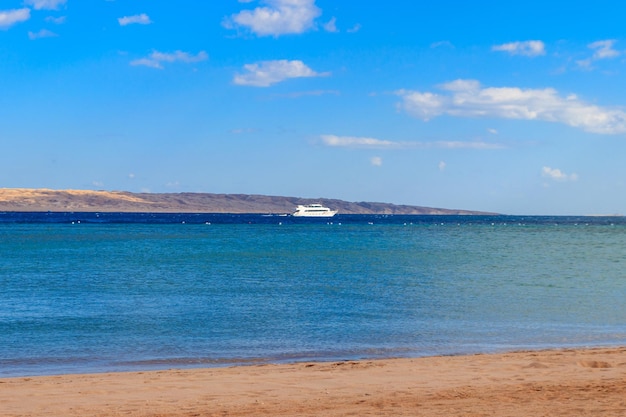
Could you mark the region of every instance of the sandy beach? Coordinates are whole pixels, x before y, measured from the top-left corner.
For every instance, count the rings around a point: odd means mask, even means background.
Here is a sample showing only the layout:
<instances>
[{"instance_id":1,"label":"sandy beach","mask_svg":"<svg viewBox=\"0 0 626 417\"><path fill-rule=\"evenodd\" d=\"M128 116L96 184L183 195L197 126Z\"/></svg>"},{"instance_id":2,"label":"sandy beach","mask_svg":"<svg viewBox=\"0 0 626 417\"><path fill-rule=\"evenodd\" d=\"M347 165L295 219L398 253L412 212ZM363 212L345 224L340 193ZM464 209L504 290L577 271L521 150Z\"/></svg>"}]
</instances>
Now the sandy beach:
<instances>
[{"instance_id":1,"label":"sandy beach","mask_svg":"<svg viewBox=\"0 0 626 417\"><path fill-rule=\"evenodd\" d=\"M203 369L11 378L0 379L0 415L5 416L160 416L444 416L622 416L626 414L626 348L598 348L581 350L557 350L461 356L269 365L261 365Z\"/></svg>"}]
</instances>

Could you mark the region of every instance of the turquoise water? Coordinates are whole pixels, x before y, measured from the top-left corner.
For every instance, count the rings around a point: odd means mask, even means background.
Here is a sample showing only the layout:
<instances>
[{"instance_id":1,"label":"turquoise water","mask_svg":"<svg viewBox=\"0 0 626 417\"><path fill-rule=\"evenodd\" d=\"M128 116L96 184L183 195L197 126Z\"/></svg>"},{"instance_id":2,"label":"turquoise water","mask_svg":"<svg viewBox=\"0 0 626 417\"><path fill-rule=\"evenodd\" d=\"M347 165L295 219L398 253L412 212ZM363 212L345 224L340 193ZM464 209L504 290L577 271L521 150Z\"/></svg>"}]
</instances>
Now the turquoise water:
<instances>
[{"instance_id":1,"label":"turquoise water","mask_svg":"<svg viewBox=\"0 0 626 417\"><path fill-rule=\"evenodd\" d=\"M587 218L582 220L497 218L480 221L466 217L434 217L372 218L360 216L332 222L293 222L276 219L253 222L151 224L141 223L0 223L0 376L229 365L244 363L434 355L577 346L626 345L626 224L624 220Z\"/></svg>"}]
</instances>

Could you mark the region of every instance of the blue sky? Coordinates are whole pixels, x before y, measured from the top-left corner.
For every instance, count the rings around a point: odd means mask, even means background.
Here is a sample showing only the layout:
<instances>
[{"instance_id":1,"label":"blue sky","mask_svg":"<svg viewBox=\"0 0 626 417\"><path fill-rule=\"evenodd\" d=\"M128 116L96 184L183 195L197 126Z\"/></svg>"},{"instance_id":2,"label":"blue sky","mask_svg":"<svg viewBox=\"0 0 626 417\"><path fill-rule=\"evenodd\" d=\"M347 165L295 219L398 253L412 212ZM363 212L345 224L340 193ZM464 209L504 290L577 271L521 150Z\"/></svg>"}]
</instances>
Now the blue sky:
<instances>
[{"instance_id":1,"label":"blue sky","mask_svg":"<svg viewBox=\"0 0 626 417\"><path fill-rule=\"evenodd\" d=\"M490 211L511 214L626 214L626 41L623 19L626 3L606 0L557 2L443 1L392 0L388 2L344 0L180 0L176 2L131 0L0 0L0 187L113 190L141 192L198 192L263 194L316 198L320 197Z\"/></svg>"}]
</instances>

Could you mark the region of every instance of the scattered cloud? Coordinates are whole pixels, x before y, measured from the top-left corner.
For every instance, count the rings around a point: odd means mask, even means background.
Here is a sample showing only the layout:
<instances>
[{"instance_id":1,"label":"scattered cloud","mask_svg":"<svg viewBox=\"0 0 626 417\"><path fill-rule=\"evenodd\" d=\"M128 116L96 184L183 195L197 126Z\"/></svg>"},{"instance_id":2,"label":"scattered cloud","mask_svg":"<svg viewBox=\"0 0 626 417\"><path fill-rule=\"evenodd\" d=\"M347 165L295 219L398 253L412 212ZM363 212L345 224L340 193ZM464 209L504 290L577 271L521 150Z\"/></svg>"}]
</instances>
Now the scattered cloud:
<instances>
[{"instance_id":1,"label":"scattered cloud","mask_svg":"<svg viewBox=\"0 0 626 417\"><path fill-rule=\"evenodd\" d=\"M440 161L438 165L438 169L443 172L446 168L447 164L444 161Z\"/></svg>"},{"instance_id":2,"label":"scattered cloud","mask_svg":"<svg viewBox=\"0 0 626 417\"><path fill-rule=\"evenodd\" d=\"M126 16L119 18L118 17L118 21L121 26L125 26L131 24L139 24L144 25L151 24L152 22L148 15L144 13L142 13L142 14L130 16Z\"/></svg>"},{"instance_id":3,"label":"scattered cloud","mask_svg":"<svg viewBox=\"0 0 626 417\"><path fill-rule=\"evenodd\" d=\"M561 123L590 132L602 134L617 134L626 133L626 112L620 109L603 107L584 102L574 95L560 96L557 91L551 88L539 89L523 89L515 87L497 87L483 88L477 80L458 80L438 86L447 93L440 94L407 90L399 90L395 92L403 100L398 104L399 108L414 117L427 121L437 116L446 115L457 117L486 117L525 120L538 120Z\"/></svg>"},{"instance_id":4,"label":"scattered cloud","mask_svg":"<svg viewBox=\"0 0 626 417\"><path fill-rule=\"evenodd\" d=\"M382 166L382 164L383 162L381 157L375 156L376 157L372 157L370 160L371 165L376 166Z\"/></svg>"},{"instance_id":5,"label":"scattered cloud","mask_svg":"<svg viewBox=\"0 0 626 417\"><path fill-rule=\"evenodd\" d=\"M36 10L57 10L60 6L65 4L67 0L25 0L24 3L27 6L32 6Z\"/></svg>"},{"instance_id":6,"label":"scattered cloud","mask_svg":"<svg viewBox=\"0 0 626 417\"><path fill-rule=\"evenodd\" d=\"M48 22L53 23L58 25L63 24L66 22L66 16L62 16L56 17L53 16L49 16L45 18L45 21Z\"/></svg>"},{"instance_id":7,"label":"scattered cloud","mask_svg":"<svg viewBox=\"0 0 626 417\"><path fill-rule=\"evenodd\" d=\"M30 32L29 30L28 35L29 39L34 40L44 38L56 37L59 36L55 33L46 29L43 29L38 32Z\"/></svg>"},{"instance_id":8,"label":"scattered cloud","mask_svg":"<svg viewBox=\"0 0 626 417\"><path fill-rule=\"evenodd\" d=\"M492 49L494 51L500 51L509 53L511 55L516 55L529 56L529 57L545 55L545 46L543 42L538 40L533 40L529 41L520 41L502 44L493 46Z\"/></svg>"},{"instance_id":9,"label":"scattered cloud","mask_svg":"<svg viewBox=\"0 0 626 417\"><path fill-rule=\"evenodd\" d=\"M0 30L5 30L9 28L15 24L26 21L30 19L30 9L26 8L21 8L23 9L0 10Z\"/></svg>"},{"instance_id":10,"label":"scattered cloud","mask_svg":"<svg viewBox=\"0 0 626 417\"><path fill-rule=\"evenodd\" d=\"M542 169L542 176L553 180L562 182L569 181L577 181L578 175L574 173L570 174L566 174L559 169L545 166Z\"/></svg>"},{"instance_id":11,"label":"scattered cloud","mask_svg":"<svg viewBox=\"0 0 626 417\"><path fill-rule=\"evenodd\" d=\"M339 32L338 28L336 26L336 18L334 17L332 17L330 21L323 25L325 31L326 30L328 32L335 33Z\"/></svg>"},{"instance_id":12,"label":"scattered cloud","mask_svg":"<svg viewBox=\"0 0 626 417\"><path fill-rule=\"evenodd\" d=\"M430 46L432 49L441 48L454 48L454 45L449 41L439 41L431 44Z\"/></svg>"},{"instance_id":13,"label":"scattered cloud","mask_svg":"<svg viewBox=\"0 0 626 417\"><path fill-rule=\"evenodd\" d=\"M252 86L259 87L267 87L285 80L293 78L314 77L329 76L330 72L320 73L313 70L299 60L273 60L271 61L263 61L251 64L244 65L245 74L236 74L233 81L236 85Z\"/></svg>"},{"instance_id":14,"label":"scattered cloud","mask_svg":"<svg viewBox=\"0 0 626 417\"><path fill-rule=\"evenodd\" d=\"M393 142L391 141L365 137L338 136L334 135L322 135L321 138L323 143L328 146L335 147L369 148L387 148L400 147L398 142Z\"/></svg>"},{"instance_id":15,"label":"scattered cloud","mask_svg":"<svg viewBox=\"0 0 626 417\"><path fill-rule=\"evenodd\" d=\"M621 55L621 53L613 48L613 46L616 42L616 40L604 40L593 42L587 46L595 51L593 57L594 60L604 59L617 57Z\"/></svg>"},{"instance_id":16,"label":"scattered cloud","mask_svg":"<svg viewBox=\"0 0 626 417\"><path fill-rule=\"evenodd\" d=\"M594 42L588 45L588 48L594 50L592 57L582 60L577 61L578 66L585 69L592 69L592 63L599 60L615 58L623 54L613 47L617 40L612 39L610 40L603 40Z\"/></svg>"},{"instance_id":17,"label":"scattered cloud","mask_svg":"<svg viewBox=\"0 0 626 417\"><path fill-rule=\"evenodd\" d=\"M201 51L196 56L182 51L176 51L172 53L166 53L155 51L147 57L131 61L129 65L136 66L145 66L158 69L163 69L162 62L172 63L176 62L193 63L204 61L208 59L208 55L205 51Z\"/></svg>"},{"instance_id":18,"label":"scattered cloud","mask_svg":"<svg viewBox=\"0 0 626 417\"><path fill-rule=\"evenodd\" d=\"M466 149L485 150L502 149L506 147L502 144L479 141L463 142L465 141L436 141L434 142L422 143L422 147L432 147L448 149Z\"/></svg>"},{"instance_id":19,"label":"scattered cloud","mask_svg":"<svg viewBox=\"0 0 626 417\"><path fill-rule=\"evenodd\" d=\"M466 142L460 141L444 141L422 142L405 141L405 142L392 141L366 137L341 136L333 135L321 135L320 138L324 145L332 147L360 148L377 149L424 149L431 148L454 149L500 149L504 147L500 144L490 143L479 141Z\"/></svg>"},{"instance_id":20,"label":"scattered cloud","mask_svg":"<svg viewBox=\"0 0 626 417\"><path fill-rule=\"evenodd\" d=\"M222 23L225 28L232 29L242 27L247 29L259 36L278 36L288 34L300 34L314 27L314 20L321 15L321 11L315 4L315 0L265 0L266 7L258 7L253 10L245 10L224 19Z\"/></svg>"},{"instance_id":21,"label":"scattered cloud","mask_svg":"<svg viewBox=\"0 0 626 417\"><path fill-rule=\"evenodd\" d=\"M498 131L496 129L490 128L486 130L488 131L488 133L495 135L499 134L498 133Z\"/></svg>"},{"instance_id":22,"label":"scattered cloud","mask_svg":"<svg viewBox=\"0 0 626 417\"><path fill-rule=\"evenodd\" d=\"M361 29L362 25L357 23L351 28L346 31L349 33L354 33L358 32Z\"/></svg>"}]
</instances>

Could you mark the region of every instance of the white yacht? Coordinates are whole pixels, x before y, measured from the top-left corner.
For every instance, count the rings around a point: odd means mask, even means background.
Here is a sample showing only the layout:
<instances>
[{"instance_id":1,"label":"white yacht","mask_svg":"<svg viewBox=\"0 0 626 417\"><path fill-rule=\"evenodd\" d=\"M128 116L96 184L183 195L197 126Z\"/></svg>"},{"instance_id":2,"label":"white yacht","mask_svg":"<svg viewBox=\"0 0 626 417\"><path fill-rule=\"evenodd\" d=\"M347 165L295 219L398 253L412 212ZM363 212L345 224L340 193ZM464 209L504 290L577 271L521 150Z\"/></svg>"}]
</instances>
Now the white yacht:
<instances>
[{"instance_id":1,"label":"white yacht","mask_svg":"<svg viewBox=\"0 0 626 417\"><path fill-rule=\"evenodd\" d=\"M310 204L308 205L298 205L296 211L292 215L296 217L330 217L334 216L337 212L337 210L332 210L319 204Z\"/></svg>"}]
</instances>

